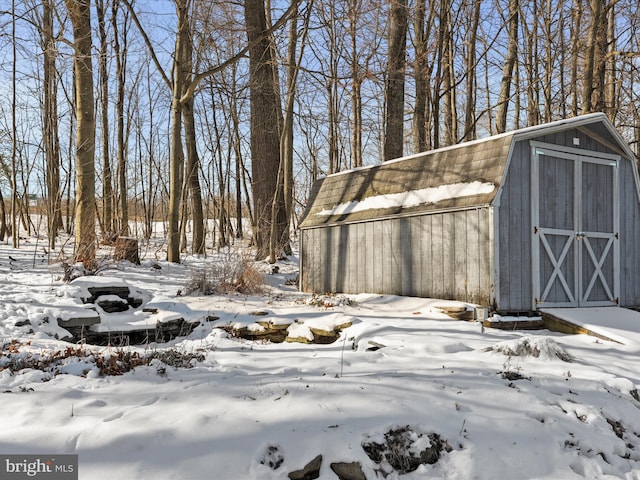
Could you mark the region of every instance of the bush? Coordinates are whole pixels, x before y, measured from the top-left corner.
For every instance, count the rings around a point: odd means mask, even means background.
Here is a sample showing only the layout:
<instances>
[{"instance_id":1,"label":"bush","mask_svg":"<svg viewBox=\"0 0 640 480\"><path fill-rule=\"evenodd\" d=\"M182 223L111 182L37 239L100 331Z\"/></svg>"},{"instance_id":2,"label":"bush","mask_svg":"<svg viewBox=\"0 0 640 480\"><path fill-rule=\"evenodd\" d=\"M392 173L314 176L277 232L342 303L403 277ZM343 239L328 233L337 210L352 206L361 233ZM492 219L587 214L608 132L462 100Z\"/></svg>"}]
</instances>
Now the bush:
<instances>
[{"instance_id":1,"label":"bush","mask_svg":"<svg viewBox=\"0 0 640 480\"><path fill-rule=\"evenodd\" d=\"M95 366L100 376L108 376L121 375L132 370L137 367L151 365L153 361L159 362L163 365L175 368L192 368L195 362L201 362L206 357L201 353L185 353L174 349L160 350L144 353L126 349L118 349L108 353L93 351L83 346L70 346L62 350L35 352L20 351L24 347L28 347L28 343L22 344L13 340L10 344L3 345L0 351L0 372L7 370L13 375L22 370L29 369L39 370L54 376L64 373L72 373L84 376ZM83 365L82 369L74 368L78 365Z\"/></svg>"},{"instance_id":2,"label":"bush","mask_svg":"<svg viewBox=\"0 0 640 480\"><path fill-rule=\"evenodd\" d=\"M192 274L191 278L185 289L185 293L188 295L196 292L202 295L222 294L226 293L237 292L245 294L253 294L263 292L264 281L260 273L255 267L253 262L245 255L230 254L223 261L212 264L206 268L196 271Z\"/></svg>"}]
</instances>

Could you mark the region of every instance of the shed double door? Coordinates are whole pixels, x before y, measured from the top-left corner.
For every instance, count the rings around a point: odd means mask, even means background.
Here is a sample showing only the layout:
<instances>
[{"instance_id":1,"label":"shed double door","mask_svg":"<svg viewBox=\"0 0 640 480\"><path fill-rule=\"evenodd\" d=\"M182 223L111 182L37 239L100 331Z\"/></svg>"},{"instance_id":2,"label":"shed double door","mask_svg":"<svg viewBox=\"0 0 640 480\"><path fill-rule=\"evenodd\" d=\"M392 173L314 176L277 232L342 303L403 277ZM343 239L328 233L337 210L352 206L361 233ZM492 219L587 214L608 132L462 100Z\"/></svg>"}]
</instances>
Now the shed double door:
<instances>
[{"instance_id":1,"label":"shed double door","mask_svg":"<svg viewBox=\"0 0 640 480\"><path fill-rule=\"evenodd\" d=\"M617 304L619 296L619 215L618 170L619 156L535 142L531 142L532 150L532 219L533 223L532 258L534 309L553 306L600 306Z\"/></svg>"}]
</instances>

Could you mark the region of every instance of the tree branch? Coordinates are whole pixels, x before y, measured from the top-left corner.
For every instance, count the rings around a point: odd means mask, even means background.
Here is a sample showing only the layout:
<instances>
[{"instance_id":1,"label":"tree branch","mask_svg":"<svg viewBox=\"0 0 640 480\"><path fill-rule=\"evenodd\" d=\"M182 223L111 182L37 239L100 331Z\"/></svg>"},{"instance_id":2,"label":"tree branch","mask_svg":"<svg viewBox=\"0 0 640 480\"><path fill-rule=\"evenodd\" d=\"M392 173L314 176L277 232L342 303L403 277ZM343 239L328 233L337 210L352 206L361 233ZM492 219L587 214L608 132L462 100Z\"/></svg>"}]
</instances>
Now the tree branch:
<instances>
[{"instance_id":1,"label":"tree branch","mask_svg":"<svg viewBox=\"0 0 640 480\"><path fill-rule=\"evenodd\" d=\"M146 45L155 64L157 69L162 77L162 78L169 88L172 89L172 83L171 81L164 71L156 55L150 40L148 36L140 23L138 18L129 0L121 0L123 4L127 7L133 18L134 22L143 38Z\"/></svg>"},{"instance_id":2,"label":"tree branch","mask_svg":"<svg viewBox=\"0 0 640 480\"><path fill-rule=\"evenodd\" d=\"M255 45L264 39L265 37L270 35L287 21L291 15L296 9L301 0L294 0L289 7L276 23L274 24L268 29L258 38L253 42L248 44L232 57L220 64L206 71L195 75L185 92L180 101L183 104L189 100L193 95L200 81L223 70L232 64L243 58L248 51ZM126 2L128 0L122 0Z\"/></svg>"}]
</instances>

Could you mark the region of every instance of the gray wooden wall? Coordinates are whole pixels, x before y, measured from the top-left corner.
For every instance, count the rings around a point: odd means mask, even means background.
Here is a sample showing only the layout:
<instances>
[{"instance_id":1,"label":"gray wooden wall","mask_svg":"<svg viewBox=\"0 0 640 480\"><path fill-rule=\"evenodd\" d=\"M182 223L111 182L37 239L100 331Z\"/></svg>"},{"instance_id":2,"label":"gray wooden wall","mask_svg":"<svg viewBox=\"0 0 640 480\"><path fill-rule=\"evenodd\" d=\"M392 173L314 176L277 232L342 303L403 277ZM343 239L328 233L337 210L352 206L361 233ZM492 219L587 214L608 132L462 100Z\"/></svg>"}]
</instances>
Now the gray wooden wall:
<instances>
[{"instance_id":1,"label":"gray wooden wall","mask_svg":"<svg viewBox=\"0 0 640 480\"><path fill-rule=\"evenodd\" d=\"M454 212L395 218L366 222L305 229L301 231L301 287L303 291L319 293L335 292L352 293L380 293L459 300L486 305L491 303L491 240L492 223L489 207Z\"/></svg>"},{"instance_id":2,"label":"gray wooden wall","mask_svg":"<svg viewBox=\"0 0 640 480\"><path fill-rule=\"evenodd\" d=\"M301 290L310 292L382 293L458 300L493 306L500 312L528 312L535 308L533 302L531 192L531 147L528 139L515 142L508 168L503 177L499 205L445 213L435 213L302 229L300 233L301 243ZM620 302L622 306L640 306L640 205L633 172L635 163L623 158L619 170L620 220ZM573 138L580 138L580 149L619 154L576 128L557 133L537 137L533 140L552 144L574 147ZM603 128L595 133L613 145L617 141Z\"/></svg>"},{"instance_id":3,"label":"gray wooden wall","mask_svg":"<svg viewBox=\"0 0 640 480\"><path fill-rule=\"evenodd\" d=\"M517 142L514 146L510 163L503 179L502 190L500 197L500 204L497 209L498 215L498 233L497 237L498 249L496 261L497 279L498 285L496 303L497 309L501 311L530 311L532 307L532 270L531 259L532 255L531 234L531 178L530 147L528 142Z\"/></svg>"},{"instance_id":4,"label":"gray wooden wall","mask_svg":"<svg viewBox=\"0 0 640 480\"><path fill-rule=\"evenodd\" d=\"M620 300L621 306L631 306L636 307L640 306L640 253L640 207L632 169L636 168L631 161L623 161L620 167L620 177L619 192L621 200L620 207Z\"/></svg>"},{"instance_id":5,"label":"gray wooden wall","mask_svg":"<svg viewBox=\"0 0 640 480\"><path fill-rule=\"evenodd\" d=\"M503 182L499 208L497 209L498 225L498 249L496 261L497 281L497 292L496 305L499 310L507 312L528 311L533 309L531 211L531 148L528 140L515 142L511 159ZM620 239L621 243L620 278L620 298L622 306L640 306L640 214L640 210L632 168L636 167L624 157L620 166ZM554 134L538 137L534 140L547 143L572 147L574 138L580 138L580 144L578 148L605 153L617 153L575 128ZM603 131L605 139L615 144L615 140Z\"/></svg>"}]
</instances>

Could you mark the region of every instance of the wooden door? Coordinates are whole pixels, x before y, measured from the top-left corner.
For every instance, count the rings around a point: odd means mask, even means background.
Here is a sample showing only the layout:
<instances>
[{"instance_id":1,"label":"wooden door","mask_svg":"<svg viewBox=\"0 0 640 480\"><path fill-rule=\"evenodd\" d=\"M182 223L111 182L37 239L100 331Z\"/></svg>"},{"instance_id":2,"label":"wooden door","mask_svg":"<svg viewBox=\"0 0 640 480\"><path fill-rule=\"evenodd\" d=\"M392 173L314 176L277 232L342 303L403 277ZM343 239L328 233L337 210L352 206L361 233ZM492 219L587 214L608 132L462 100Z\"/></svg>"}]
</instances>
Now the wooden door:
<instances>
[{"instance_id":1,"label":"wooden door","mask_svg":"<svg viewBox=\"0 0 640 480\"><path fill-rule=\"evenodd\" d=\"M614 305L618 303L619 289L618 192L618 156L593 152L574 148L532 142L532 218L533 222L532 259L534 309L552 306L590 306Z\"/></svg>"}]
</instances>

